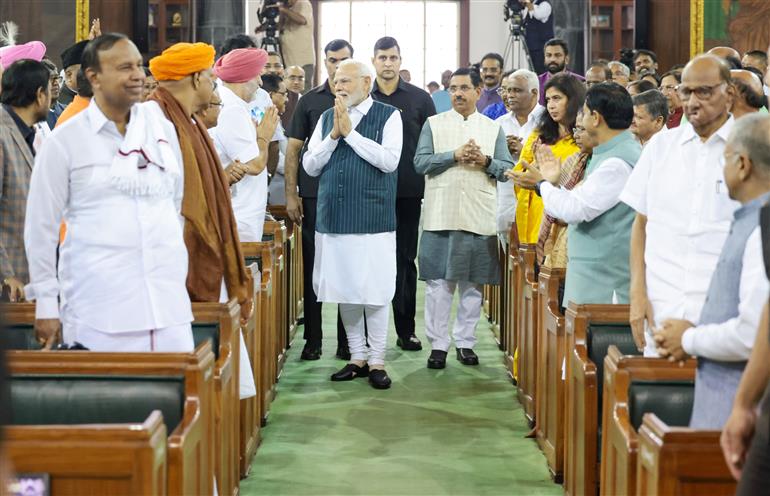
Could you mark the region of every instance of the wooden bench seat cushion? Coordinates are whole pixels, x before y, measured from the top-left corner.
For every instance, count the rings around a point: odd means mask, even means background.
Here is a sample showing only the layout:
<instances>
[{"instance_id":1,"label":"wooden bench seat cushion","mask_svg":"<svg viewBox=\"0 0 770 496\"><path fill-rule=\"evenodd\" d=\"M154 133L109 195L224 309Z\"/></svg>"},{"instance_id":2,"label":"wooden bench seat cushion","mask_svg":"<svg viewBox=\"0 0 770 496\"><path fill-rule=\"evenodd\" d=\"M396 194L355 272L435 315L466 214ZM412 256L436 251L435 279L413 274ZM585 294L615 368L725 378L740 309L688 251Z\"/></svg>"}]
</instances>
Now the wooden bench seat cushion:
<instances>
[{"instance_id":1,"label":"wooden bench seat cushion","mask_svg":"<svg viewBox=\"0 0 770 496\"><path fill-rule=\"evenodd\" d=\"M694 399L694 381L678 381L662 380L658 381L638 380L632 380L628 391L628 404L630 419L634 429L638 431L642 424L644 413L653 413L668 426L685 427L689 425Z\"/></svg>"},{"instance_id":2,"label":"wooden bench seat cushion","mask_svg":"<svg viewBox=\"0 0 770 496\"><path fill-rule=\"evenodd\" d=\"M68 374L14 374L9 378L11 398L11 425L61 425L84 424L143 423L153 410L160 410L169 434L181 423L185 399L185 376L76 375Z\"/></svg>"},{"instance_id":3,"label":"wooden bench seat cushion","mask_svg":"<svg viewBox=\"0 0 770 496\"><path fill-rule=\"evenodd\" d=\"M215 360L219 358L220 338L220 327L218 323L213 323L193 322L192 325L194 344L196 348L209 339L211 342L211 346L215 356Z\"/></svg>"},{"instance_id":4,"label":"wooden bench seat cushion","mask_svg":"<svg viewBox=\"0 0 770 496\"><path fill-rule=\"evenodd\" d=\"M5 339L5 343L6 349L13 350L39 350L41 347L35 338L34 326L32 323L26 324L19 323L6 325L3 331Z\"/></svg>"},{"instance_id":5,"label":"wooden bench seat cushion","mask_svg":"<svg viewBox=\"0 0 770 496\"><path fill-rule=\"evenodd\" d=\"M597 412L602 412L603 394L604 360L611 345L615 345L625 355L636 355L640 354L634 342L630 325L589 323L586 333L586 341L588 357L596 366L597 382ZM601 426L602 418L601 413L598 418L597 441L597 458L600 462L602 455L602 430Z\"/></svg>"}]
</instances>

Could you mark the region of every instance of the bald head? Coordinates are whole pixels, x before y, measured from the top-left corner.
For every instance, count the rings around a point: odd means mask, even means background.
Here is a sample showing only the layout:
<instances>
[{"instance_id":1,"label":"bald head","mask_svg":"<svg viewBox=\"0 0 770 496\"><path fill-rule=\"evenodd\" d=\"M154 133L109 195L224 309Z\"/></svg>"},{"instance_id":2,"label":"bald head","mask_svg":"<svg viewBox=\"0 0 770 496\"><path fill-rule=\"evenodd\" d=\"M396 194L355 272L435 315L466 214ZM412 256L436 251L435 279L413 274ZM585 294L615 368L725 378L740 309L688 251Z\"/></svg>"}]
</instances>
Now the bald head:
<instances>
[{"instance_id":1,"label":"bald head","mask_svg":"<svg viewBox=\"0 0 770 496\"><path fill-rule=\"evenodd\" d=\"M767 103L762 84L759 77L753 72L746 70L732 70L731 73L733 84L736 90L736 97L732 108L732 112L736 118L740 117L748 113L759 111Z\"/></svg>"},{"instance_id":2,"label":"bald head","mask_svg":"<svg viewBox=\"0 0 770 496\"><path fill-rule=\"evenodd\" d=\"M287 85L287 89L295 93L300 93L304 90L305 84L305 73L303 68L297 65L293 65L285 69L285 73Z\"/></svg>"},{"instance_id":3,"label":"bald head","mask_svg":"<svg viewBox=\"0 0 770 496\"><path fill-rule=\"evenodd\" d=\"M741 57L740 53L736 50L730 47L722 46L718 46L720 47L715 47L708 51L707 54L715 56L727 62L729 67L733 69L737 69L741 68Z\"/></svg>"}]
</instances>

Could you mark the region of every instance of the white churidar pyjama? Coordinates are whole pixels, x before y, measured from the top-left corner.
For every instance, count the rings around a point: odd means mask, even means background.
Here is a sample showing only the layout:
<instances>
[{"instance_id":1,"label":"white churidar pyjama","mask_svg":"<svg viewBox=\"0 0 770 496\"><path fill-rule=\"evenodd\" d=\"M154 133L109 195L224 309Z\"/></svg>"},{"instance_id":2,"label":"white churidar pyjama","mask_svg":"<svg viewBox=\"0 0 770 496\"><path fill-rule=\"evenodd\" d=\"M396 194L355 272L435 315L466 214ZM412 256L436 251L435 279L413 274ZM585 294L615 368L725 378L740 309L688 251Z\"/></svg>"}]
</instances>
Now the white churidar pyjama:
<instances>
[{"instance_id":1,"label":"white churidar pyjama","mask_svg":"<svg viewBox=\"0 0 770 496\"><path fill-rule=\"evenodd\" d=\"M370 366L377 365L384 365L387 333L389 317L389 305L364 305L339 303L339 310L346 332L352 360L367 361ZM369 350L367 351L364 320L366 318L366 326L368 333Z\"/></svg>"},{"instance_id":2,"label":"white churidar pyjama","mask_svg":"<svg viewBox=\"0 0 770 496\"><path fill-rule=\"evenodd\" d=\"M454 293L457 288L459 294L459 304L452 334L456 348L468 348L473 349L476 343L475 328L480 316L482 301L481 286L467 281L451 281L440 279L426 281L425 306L425 325L426 335L431 344L433 350L448 351L450 346L449 331L449 321Z\"/></svg>"}]
</instances>

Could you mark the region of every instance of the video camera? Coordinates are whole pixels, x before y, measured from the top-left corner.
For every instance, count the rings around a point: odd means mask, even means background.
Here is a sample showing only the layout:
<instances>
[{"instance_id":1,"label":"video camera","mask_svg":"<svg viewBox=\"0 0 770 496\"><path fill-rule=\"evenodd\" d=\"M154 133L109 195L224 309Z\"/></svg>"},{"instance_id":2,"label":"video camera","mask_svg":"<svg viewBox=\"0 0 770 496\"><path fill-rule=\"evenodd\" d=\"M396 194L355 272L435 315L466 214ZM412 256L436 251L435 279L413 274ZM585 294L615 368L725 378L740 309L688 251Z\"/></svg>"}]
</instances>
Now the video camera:
<instances>
[{"instance_id":1,"label":"video camera","mask_svg":"<svg viewBox=\"0 0 770 496\"><path fill-rule=\"evenodd\" d=\"M524 34L525 30L523 26L523 14L526 7L518 0L506 0L504 7L504 21L510 21L510 31L516 38Z\"/></svg>"},{"instance_id":2,"label":"video camera","mask_svg":"<svg viewBox=\"0 0 770 496\"><path fill-rule=\"evenodd\" d=\"M262 6L257 13L260 23L260 30L265 32L265 36L262 43L263 46L268 45L279 47L278 33L279 31L278 21L279 11L278 7L285 3L281 0L263 0Z\"/></svg>"}]
</instances>

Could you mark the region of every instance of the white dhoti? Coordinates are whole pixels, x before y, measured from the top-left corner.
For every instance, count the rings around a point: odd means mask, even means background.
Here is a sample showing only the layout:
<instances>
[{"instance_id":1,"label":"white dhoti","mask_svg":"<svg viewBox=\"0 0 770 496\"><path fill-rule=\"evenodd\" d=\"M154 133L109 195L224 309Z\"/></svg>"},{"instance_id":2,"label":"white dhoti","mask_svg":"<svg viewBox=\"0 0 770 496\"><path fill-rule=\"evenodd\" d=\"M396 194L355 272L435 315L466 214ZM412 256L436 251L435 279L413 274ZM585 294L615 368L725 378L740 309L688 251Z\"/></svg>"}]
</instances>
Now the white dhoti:
<instances>
[{"instance_id":1,"label":"white dhoti","mask_svg":"<svg viewBox=\"0 0 770 496\"><path fill-rule=\"evenodd\" d=\"M76 318L70 317L62 322L63 341L69 344L80 343L90 350L104 352L191 352L195 349L191 327L190 323L150 330L119 332L100 331L83 323Z\"/></svg>"},{"instance_id":2,"label":"white dhoti","mask_svg":"<svg viewBox=\"0 0 770 496\"><path fill-rule=\"evenodd\" d=\"M339 304L340 314L347 334L352 359L368 361L369 365L380 365L384 363L390 305L395 292L396 268L396 237L395 232L368 234L338 234L316 233L313 284L319 302ZM368 330L369 351L367 356L364 319Z\"/></svg>"},{"instance_id":3,"label":"white dhoti","mask_svg":"<svg viewBox=\"0 0 770 496\"><path fill-rule=\"evenodd\" d=\"M249 355L245 343L242 330L239 327L239 398L243 399L252 397L256 395L256 387ZM220 303L226 303L229 299L224 280L222 282L220 296ZM261 279L254 279L256 281Z\"/></svg>"},{"instance_id":4,"label":"white dhoti","mask_svg":"<svg viewBox=\"0 0 770 496\"><path fill-rule=\"evenodd\" d=\"M426 281L425 306L425 325L426 335L434 350L448 351L450 346L449 329L449 321L455 290L459 290L459 303L452 334L456 348L468 348L473 349L476 343L475 328L480 316L482 300L481 285L465 281L449 281L440 279Z\"/></svg>"}]
</instances>

